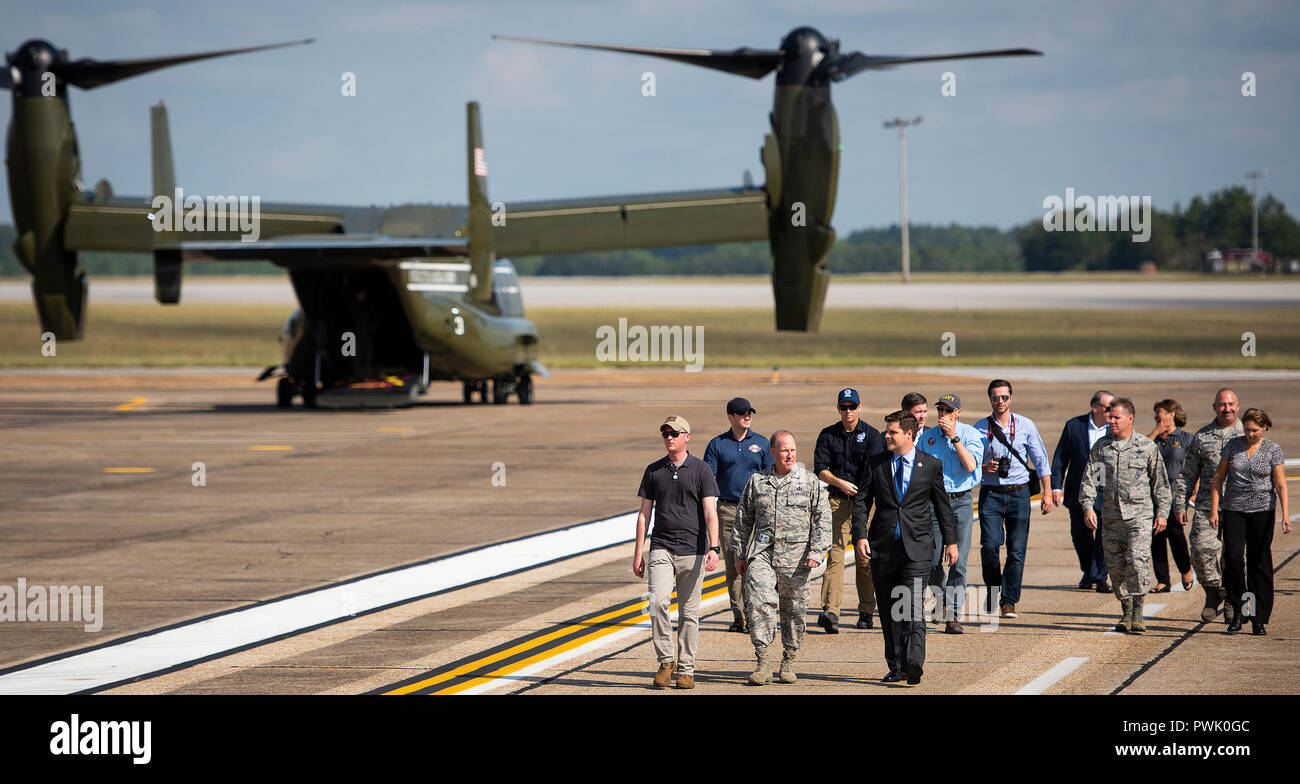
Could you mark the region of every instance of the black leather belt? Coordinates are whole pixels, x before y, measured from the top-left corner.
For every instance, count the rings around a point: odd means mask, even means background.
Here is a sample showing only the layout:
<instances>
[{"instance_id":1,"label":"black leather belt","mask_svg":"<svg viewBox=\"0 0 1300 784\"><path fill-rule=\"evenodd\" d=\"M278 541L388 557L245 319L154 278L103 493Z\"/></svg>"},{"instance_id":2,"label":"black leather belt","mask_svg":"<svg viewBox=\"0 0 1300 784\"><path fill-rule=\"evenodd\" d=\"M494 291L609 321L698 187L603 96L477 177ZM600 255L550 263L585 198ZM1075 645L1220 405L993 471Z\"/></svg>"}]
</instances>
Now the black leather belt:
<instances>
[{"instance_id":1,"label":"black leather belt","mask_svg":"<svg viewBox=\"0 0 1300 784\"><path fill-rule=\"evenodd\" d=\"M956 493L947 493L948 499L955 499L962 496L969 494L972 490L969 490Z\"/></svg>"},{"instance_id":2,"label":"black leather belt","mask_svg":"<svg viewBox=\"0 0 1300 784\"><path fill-rule=\"evenodd\" d=\"M1017 492L1027 486L1027 482L1023 484L1011 485L983 485L990 491L1005 494L1011 494Z\"/></svg>"}]
</instances>

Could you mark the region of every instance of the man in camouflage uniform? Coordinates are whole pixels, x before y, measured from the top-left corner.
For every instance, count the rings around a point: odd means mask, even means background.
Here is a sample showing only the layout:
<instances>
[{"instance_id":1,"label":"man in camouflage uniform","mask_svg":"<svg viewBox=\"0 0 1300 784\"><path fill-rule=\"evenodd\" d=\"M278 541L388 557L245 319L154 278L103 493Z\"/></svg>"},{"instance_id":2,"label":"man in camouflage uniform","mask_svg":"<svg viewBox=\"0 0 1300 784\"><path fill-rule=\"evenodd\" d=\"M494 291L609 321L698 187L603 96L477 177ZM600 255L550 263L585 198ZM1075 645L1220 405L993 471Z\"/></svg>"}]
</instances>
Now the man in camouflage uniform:
<instances>
[{"instance_id":1,"label":"man in camouflage uniform","mask_svg":"<svg viewBox=\"0 0 1300 784\"><path fill-rule=\"evenodd\" d=\"M1211 488L1223 445L1230 439L1243 434L1243 427L1237 416L1239 402L1234 392L1225 386L1216 393L1213 408L1216 414L1215 421L1199 429L1193 438L1180 474L1173 489L1173 513L1181 524L1186 522L1186 503L1200 479L1195 501L1195 511L1189 533L1191 560L1198 579L1206 593L1205 605L1201 613L1202 620L1207 623L1215 618L1224 599L1219 562L1221 547L1218 531L1209 522ZM1225 620L1231 622L1232 607L1224 607Z\"/></svg>"},{"instance_id":2,"label":"man in camouflage uniform","mask_svg":"<svg viewBox=\"0 0 1300 784\"><path fill-rule=\"evenodd\" d=\"M1098 493L1103 495L1101 511L1103 546L1114 592L1122 606L1123 617L1115 627L1115 631L1137 633L1145 632L1143 613L1144 597L1152 585L1151 537L1165 528L1166 518L1155 516L1169 507L1171 498L1166 470L1158 446L1149 438L1133 431L1135 409L1128 398L1116 398L1106 414L1112 431L1098 440L1091 449L1080 490L1079 503L1085 510L1085 526L1096 531L1099 517L1093 507Z\"/></svg>"},{"instance_id":3,"label":"man in camouflage uniform","mask_svg":"<svg viewBox=\"0 0 1300 784\"><path fill-rule=\"evenodd\" d=\"M804 635L811 569L819 565L831 542L831 514L827 493L816 476L797 463L795 438L789 431L779 430L770 438L770 450L776 464L750 477L739 501L729 546L735 555L737 571L744 576L743 591L749 629L757 659L757 667L749 677L750 684L761 685L773 682L767 651L779 627L784 651L779 674L780 683L795 683L793 664Z\"/></svg>"}]
</instances>

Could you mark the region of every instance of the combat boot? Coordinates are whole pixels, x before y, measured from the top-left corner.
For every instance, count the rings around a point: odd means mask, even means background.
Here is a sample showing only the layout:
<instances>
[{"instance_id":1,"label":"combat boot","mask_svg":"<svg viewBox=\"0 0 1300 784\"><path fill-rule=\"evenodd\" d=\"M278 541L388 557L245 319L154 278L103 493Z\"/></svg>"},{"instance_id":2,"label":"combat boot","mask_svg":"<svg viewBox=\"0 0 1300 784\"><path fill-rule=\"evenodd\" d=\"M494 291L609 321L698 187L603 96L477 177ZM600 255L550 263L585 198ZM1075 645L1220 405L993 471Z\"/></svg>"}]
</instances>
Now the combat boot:
<instances>
[{"instance_id":1,"label":"combat boot","mask_svg":"<svg viewBox=\"0 0 1300 784\"><path fill-rule=\"evenodd\" d=\"M1120 600L1122 607L1122 616L1119 622L1115 625L1114 630L1123 633L1127 633L1130 631L1134 600L1131 598L1124 598Z\"/></svg>"},{"instance_id":2,"label":"combat boot","mask_svg":"<svg viewBox=\"0 0 1300 784\"><path fill-rule=\"evenodd\" d=\"M784 684L793 684L797 681L797 677L793 669L793 664L795 660L796 656L795 652L787 650L783 652L783 656L778 676L779 681Z\"/></svg>"},{"instance_id":3,"label":"combat boot","mask_svg":"<svg viewBox=\"0 0 1300 784\"><path fill-rule=\"evenodd\" d=\"M1223 600L1223 598L1219 587L1204 586L1206 595L1205 604L1200 616L1203 622L1210 622L1216 617L1219 611L1219 607Z\"/></svg>"},{"instance_id":4,"label":"combat boot","mask_svg":"<svg viewBox=\"0 0 1300 784\"><path fill-rule=\"evenodd\" d=\"M1136 596L1132 598L1132 609L1129 629L1130 633L1139 634L1145 632L1146 628L1143 615L1144 613L1144 596Z\"/></svg>"},{"instance_id":5,"label":"combat boot","mask_svg":"<svg viewBox=\"0 0 1300 784\"><path fill-rule=\"evenodd\" d=\"M749 675L748 682L752 685L758 686L771 684L773 679L772 675L771 666L768 659L767 648L755 648L757 660L757 665L755 671Z\"/></svg>"}]
</instances>

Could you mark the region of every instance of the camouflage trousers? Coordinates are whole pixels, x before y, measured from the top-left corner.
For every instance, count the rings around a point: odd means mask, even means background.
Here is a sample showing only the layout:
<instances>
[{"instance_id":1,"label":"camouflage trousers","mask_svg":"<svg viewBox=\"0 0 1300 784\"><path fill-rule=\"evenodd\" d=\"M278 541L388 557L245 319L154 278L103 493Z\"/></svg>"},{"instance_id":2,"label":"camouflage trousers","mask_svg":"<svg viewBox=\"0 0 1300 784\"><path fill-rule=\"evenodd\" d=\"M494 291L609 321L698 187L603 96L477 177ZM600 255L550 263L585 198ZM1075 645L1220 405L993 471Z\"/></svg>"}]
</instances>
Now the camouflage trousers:
<instances>
[{"instance_id":1,"label":"camouflage trousers","mask_svg":"<svg viewBox=\"0 0 1300 784\"><path fill-rule=\"evenodd\" d=\"M1152 586L1153 576L1151 561L1151 544L1153 519L1148 516L1126 520L1115 518L1103 518L1101 526L1104 552L1114 593L1120 599L1146 595Z\"/></svg>"},{"instance_id":2,"label":"camouflage trousers","mask_svg":"<svg viewBox=\"0 0 1300 784\"><path fill-rule=\"evenodd\" d=\"M779 623L783 649L792 652L797 651L802 643L805 631L805 614L808 606L810 569L802 564L791 573L784 573L773 566L773 550L770 548L753 556L748 562L743 584L744 600L751 640L755 648L766 648L774 641Z\"/></svg>"},{"instance_id":3,"label":"camouflage trousers","mask_svg":"<svg viewBox=\"0 0 1300 784\"><path fill-rule=\"evenodd\" d=\"M1209 524L1208 509L1194 509L1189 506L1186 512L1191 519L1188 538L1192 564L1198 580L1202 587L1215 588L1221 586L1221 571L1219 562L1222 548L1219 532Z\"/></svg>"}]
</instances>

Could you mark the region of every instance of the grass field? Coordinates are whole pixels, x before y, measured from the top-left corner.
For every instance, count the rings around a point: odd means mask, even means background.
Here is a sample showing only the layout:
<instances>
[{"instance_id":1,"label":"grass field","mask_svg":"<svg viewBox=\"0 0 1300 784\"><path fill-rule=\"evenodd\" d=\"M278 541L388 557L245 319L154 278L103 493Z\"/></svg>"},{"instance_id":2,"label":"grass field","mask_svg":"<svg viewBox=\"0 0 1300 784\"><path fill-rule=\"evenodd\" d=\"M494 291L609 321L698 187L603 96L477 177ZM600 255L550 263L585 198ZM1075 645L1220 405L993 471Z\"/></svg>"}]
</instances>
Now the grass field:
<instances>
[{"instance_id":1,"label":"grass field","mask_svg":"<svg viewBox=\"0 0 1300 784\"><path fill-rule=\"evenodd\" d=\"M1207 368L1300 368L1300 308L1130 311L1016 311L1007 315L971 311L828 310L818 334L776 333L770 309L676 310L645 308L538 308L528 314L541 332L541 361L552 367L598 367L596 328L627 318L629 325L686 325L703 327L705 367L832 367L874 365L1094 365ZM90 310L83 341L57 343L55 358L42 356L39 323L30 303L0 302L0 367L263 366L281 361L278 333L289 309L282 305L97 305ZM1243 332L1254 332L1256 357L1242 356ZM955 356L941 356L945 333L952 333Z\"/></svg>"}]
</instances>

